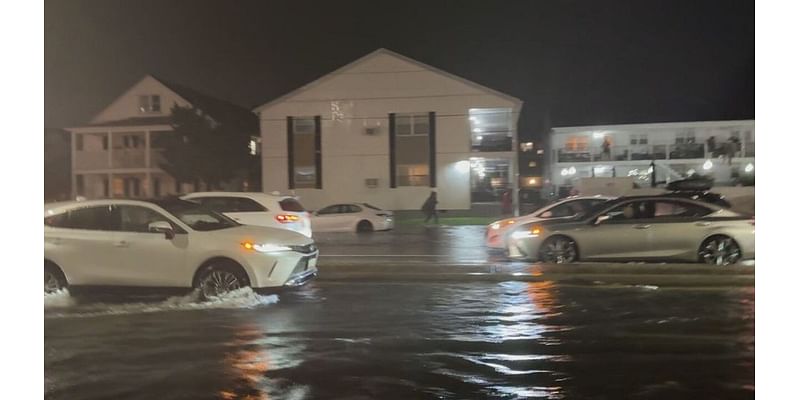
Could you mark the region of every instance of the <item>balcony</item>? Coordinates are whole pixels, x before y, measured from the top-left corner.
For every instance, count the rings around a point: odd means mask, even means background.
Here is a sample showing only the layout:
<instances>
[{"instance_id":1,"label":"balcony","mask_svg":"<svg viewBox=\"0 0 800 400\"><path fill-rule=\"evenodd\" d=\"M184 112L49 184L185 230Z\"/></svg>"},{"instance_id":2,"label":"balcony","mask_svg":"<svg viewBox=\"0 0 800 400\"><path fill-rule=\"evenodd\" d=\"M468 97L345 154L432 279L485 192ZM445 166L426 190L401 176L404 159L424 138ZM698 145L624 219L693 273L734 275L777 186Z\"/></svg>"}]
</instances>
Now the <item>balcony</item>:
<instances>
[{"instance_id":1,"label":"balcony","mask_svg":"<svg viewBox=\"0 0 800 400\"><path fill-rule=\"evenodd\" d=\"M75 170L92 170L105 169L109 168L108 151L77 151L74 153L75 161Z\"/></svg>"},{"instance_id":2,"label":"balcony","mask_svg":"<svg viewBox=\"0 0 800 400\"><path fill-rule=\"evenodd\" d=\"M146 168L145 155L145 150L141 149L114 149L112 155L112 168Z\"/></svg>"},{"instance_id":3,"label":"balcony","mask_svg":"<svg viewBox=\"0 0 800 400\"><path fill-rule=\"evenodd\" d=\"M664 144L612 146L609 153L604 154L602 147L594 147L576 150L557 149L557 163L573 163L607 161L665 160L700 159L724 156L724 151L720 148L713 152L708 151L706 144L692 143L685 144ZM734 157L755 157L755 142L745 142L739 151L735 153Z\"/></svg>"}]
</instances>

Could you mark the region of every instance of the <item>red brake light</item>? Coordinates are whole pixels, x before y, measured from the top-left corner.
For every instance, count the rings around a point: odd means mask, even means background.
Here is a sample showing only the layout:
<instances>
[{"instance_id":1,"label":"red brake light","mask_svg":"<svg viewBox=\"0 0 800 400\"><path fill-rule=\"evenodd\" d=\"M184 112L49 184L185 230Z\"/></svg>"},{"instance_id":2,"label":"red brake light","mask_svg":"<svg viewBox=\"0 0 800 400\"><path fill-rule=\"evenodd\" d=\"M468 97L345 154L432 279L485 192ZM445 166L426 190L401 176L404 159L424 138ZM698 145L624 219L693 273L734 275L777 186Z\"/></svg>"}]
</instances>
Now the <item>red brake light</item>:
<instances>
[{"instance_id":1,"label":"red brake light","mask_svg":"<svg viewBox=\"0 0 800 400\"><path fill-rule=\"evenodd\" d=\"M275 219L280 223L288 223L297 221L301 218L295 215L285 214L279 214L281 215L276 215Z\"/></svg>"}]
</instances>

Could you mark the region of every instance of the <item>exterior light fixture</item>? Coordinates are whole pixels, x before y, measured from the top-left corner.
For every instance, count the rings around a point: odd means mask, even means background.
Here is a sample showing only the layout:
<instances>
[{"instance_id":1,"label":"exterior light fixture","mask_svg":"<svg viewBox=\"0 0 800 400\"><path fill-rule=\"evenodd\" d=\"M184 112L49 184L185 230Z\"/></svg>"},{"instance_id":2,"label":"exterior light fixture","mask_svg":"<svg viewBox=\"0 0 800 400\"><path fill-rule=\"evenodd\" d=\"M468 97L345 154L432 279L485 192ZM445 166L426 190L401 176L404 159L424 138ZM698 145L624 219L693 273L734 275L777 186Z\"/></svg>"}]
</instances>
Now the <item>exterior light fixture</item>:
<instances>
[{"instance_id":1,"label":"exterior light fixture","mask_svg":"<svg viewBox=\"0 0 800 400\"><path fill-rule=\"evenodd\" d=\"M752 163L748 163L745 168L745 172L748 173L749 173L753 172L754 168L754 165Z\"/></svg>"},{"instance_id":2,"label":"exterior light fixture","mask_svg":"<svg viewBox=\"0 0 800 400\"><path fill-rule=\"evenodd\" d=\"M470 170L470 162L465 160L461 160L463 161L458 161L455 165L456 170L461 173L468 173Z\"/></svg>"},{"instance_id":3,"label":"exterior light fixture","mask_svg":"<svg viewBox=\"0 0 800 400\"><path fill-rule=\"evenodd\" d=\"M575 175L576 173L576 168L573 166L571 166L568 171L569 175Z\"/></svg>"},{"instance_id":4,"label":"exterior light fixture","mask_svg":"<svg viewBox=\"0 0 800 400\"><path fill-rule=\"evenodd\" d=\"M713 166L713 164L711 160L706 160L702 166L704 170L710 170Z\"/></svg>"}]
</instances>

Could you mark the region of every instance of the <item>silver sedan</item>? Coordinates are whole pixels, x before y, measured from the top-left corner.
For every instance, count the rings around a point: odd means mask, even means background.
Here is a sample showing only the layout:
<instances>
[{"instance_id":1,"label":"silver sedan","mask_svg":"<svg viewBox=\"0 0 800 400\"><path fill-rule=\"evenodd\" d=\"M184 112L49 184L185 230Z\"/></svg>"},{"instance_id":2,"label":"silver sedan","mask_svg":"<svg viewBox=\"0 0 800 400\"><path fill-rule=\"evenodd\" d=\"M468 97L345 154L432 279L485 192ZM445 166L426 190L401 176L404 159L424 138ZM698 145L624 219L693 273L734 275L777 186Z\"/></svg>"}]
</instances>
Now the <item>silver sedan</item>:
<instances>
[{"instance_id":1,"label":"silver sedan","mask_svg":"<svg viewBox=\"0 0 800 400\"><path fill-rule=\"evenodd\" d=\"M715 205L688 199L660 196L637 196L620 198L597 206L582 216L565 220L544 221L520 226L509 235L507 250L509 257L517 259L536 260L551 263L569 263L581 260L589 261L618 260L653 260L699 262L717 265L733 264L741 260L755 258L755 221L753 217L731 211Z\"/></svg>"}]
</instances>

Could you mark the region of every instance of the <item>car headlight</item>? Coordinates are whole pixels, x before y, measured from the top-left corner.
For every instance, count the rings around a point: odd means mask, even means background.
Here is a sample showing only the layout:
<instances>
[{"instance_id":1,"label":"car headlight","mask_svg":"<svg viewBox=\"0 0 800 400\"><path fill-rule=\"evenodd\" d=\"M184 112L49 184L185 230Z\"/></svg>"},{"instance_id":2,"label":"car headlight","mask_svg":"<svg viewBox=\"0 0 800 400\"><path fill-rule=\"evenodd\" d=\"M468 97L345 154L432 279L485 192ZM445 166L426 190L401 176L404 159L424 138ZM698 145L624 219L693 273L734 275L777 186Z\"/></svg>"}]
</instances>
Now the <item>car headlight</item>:
<instances>
[{"instance_id":1,"label":"car headlight","mask_svg":"<svg viewBox=\"0 0 800 400\"><path fill-rule=\"evenodd\" d=\"M241 246L248 250L253 250L264 253L268 253L288 251L292 249L288 246L278 245L269 243L265 243L261 244L249 242L243 242Z\"/></svg>"},{"instance_id":2,"label":"car headlight","mask_svg":"<svg viewBox=\"0 0 800 400\"><path fill-rule=\"evenodd\" d=\"M512 225L516 223L516 221L512 219L513 220L504 220L495 222L490 225L490 229L497 230L507 226Z\"/></svg>"},{"instance_id":3,"label":"car headlight","mask_svg":"<svg viewBox=\"0 0 800 400\"><path fill-rule=\"evenodd\" d=\"M519 229L513 232L511 235L512 238L517 239L537 237L541 234L542 230L541 226L534 225L530 227L525 229Z\"/></svg>"}]
</instances>

